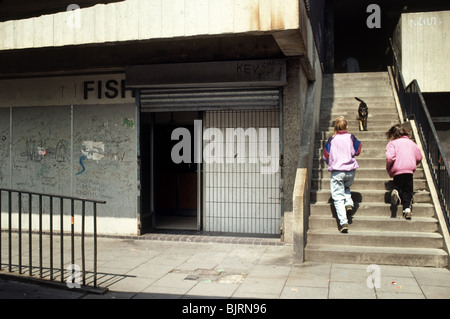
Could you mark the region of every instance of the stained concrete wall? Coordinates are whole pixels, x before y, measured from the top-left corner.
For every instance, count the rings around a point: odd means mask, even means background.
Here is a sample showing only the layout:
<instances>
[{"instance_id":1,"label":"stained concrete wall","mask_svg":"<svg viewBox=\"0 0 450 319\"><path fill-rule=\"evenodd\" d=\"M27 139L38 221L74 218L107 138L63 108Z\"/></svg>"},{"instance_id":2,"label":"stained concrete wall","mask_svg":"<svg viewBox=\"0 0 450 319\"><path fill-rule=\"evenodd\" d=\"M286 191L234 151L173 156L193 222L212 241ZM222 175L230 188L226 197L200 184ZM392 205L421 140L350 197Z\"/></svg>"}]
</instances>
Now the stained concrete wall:
<instances>
[{"instance_id":1,"label":"stained concrete wall","mask_svg":"<svg viewBox=\"0 0 450 319\"><path fill-rule=\"evenodd\" d=\"M106 200L106 205L98 205L98 232L103 233L137 234L137 229L137 110L134 103L124 103L124 100L133 100L129 91L123 100L119 93L115 99L99 98L97 92L89 90L88 99L80 98L77 90L69 85L83 78L74 78L19 80L1 83L2 88L7 86L15 94L22 94L22 99L2 90L0 97L0 187L101 200ZM44 203L44 229L49 229L48 204ZM2 202L2 224L7 226L6 201ZM56 88L48 84L53 83L66 88L62 94L52 94ZM94 76L83 79L97 85L100 77ZM47 83L47 90L39 91L39 82ZM80 210L77 210L76 223L78 231ZM91 230L92 221L87 220L87 231ZM55 229L59 229L59 220L54 220ZM15 212L12 223L16 224L18 219ZM24 214L28 213L28 206L24 205ZM30 81L35 81L35 86L30 85ZM66 224L65 229L69 229L70 224ZM115 76L117 81L122 76ZM35 221L33 228L38 227ZM82 101L84 105L76 104Z\"/></svg>"},{"instance_id":2,"label":"stained concrete wall","mask_svg":"<svg viewBox=\"0 0 450 319\"><path fill-rule=\"evenodd\" d=\"M406 86L415 78L418 82L422 92L450 92L450 11L434 12L408 13L402 15L394 35L394 46L401 59L401 67Z\"/></svg>"},{"instance_id":3,"label":"stained concrete wall","mask_svg":"<svg viewBox=\"0 0 450 319\"><path fill-rule=\"evenodd\" d=\"M318 124L321 99L322 80L323 72L313 35L313 31L302 0L300 6L302 39L305 41L306 55L298 57L293 57L287 60L287 85L284 89L283 111L284 131L283 141L284 159L284 200L283 233L283 242L294 245L294 251L296 255L301 255L298 259L303 259L304 238L307 230L307 222L309 215L309 202L310 182L312 167L312 157L307 156L312 153L315 130Z\"/></svg>"},{"instance_id":4,"label":"stained concrete wall","mask_svg":"<svg viewBox=\"0 0 450 319\"><path fill-rule=\"evenodd\" d=\"M115 3L101 4L92 7L33 18L0 23L0 50L5 50L31 48L127 41L235 33L299 29L299 0L244 0L240 1L228 0L127 0Z\"/></svg>"}]
</instances>

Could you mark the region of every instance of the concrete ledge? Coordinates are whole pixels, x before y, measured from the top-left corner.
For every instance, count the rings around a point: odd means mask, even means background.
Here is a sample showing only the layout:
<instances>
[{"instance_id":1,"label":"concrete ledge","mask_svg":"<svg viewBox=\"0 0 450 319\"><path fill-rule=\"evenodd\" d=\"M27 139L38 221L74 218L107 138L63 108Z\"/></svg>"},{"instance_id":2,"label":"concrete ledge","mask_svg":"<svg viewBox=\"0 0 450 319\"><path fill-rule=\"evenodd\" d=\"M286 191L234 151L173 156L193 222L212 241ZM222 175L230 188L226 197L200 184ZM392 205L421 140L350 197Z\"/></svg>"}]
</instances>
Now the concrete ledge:
<instances>
[{"instance_id":1,"label":"concrete ledge","mask_svg":"<svg viewBox=\"0 0 450 319\"><path fill-rule=\"evenodd\" d=\"M206 0L192 1L166 0L127 0L121 2L97 5L72 11L67 11L28 19L7 21L0 24L0 50L9 50L112 42L129 41L210 35L291 30L298 30L300 26L300 15L299 1L291 0L250 0L236 1L230 0L210 1Z\"/></svg>"}]
</instances>

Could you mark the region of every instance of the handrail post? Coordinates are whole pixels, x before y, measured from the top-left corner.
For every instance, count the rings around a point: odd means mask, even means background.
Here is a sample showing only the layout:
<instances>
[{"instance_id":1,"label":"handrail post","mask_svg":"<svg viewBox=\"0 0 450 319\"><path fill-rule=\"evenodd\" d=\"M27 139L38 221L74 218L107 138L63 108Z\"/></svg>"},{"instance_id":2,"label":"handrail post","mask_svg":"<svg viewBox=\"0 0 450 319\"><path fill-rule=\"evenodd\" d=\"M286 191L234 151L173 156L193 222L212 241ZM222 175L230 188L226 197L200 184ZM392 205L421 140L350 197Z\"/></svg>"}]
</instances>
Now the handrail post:
<instances>
[{"instance_id":1,"label":"handrail post","mask_svg":"<svg viewBox=\"0 0 450 319\"><path fill-rule=\"evenodd\" d=\"M42 216L43 212L42 207L42 195L39 195L39 262L40 274L40 278L43 278L43 260L42 247L43 249L42 242Z\"/></svg>"},{"instance_id":2,"label":"handrail post","mask_svg":"<svg viewBox=\"0 0 450 319\"><path fill-rule=\"evenodd\" d=\"M32 234L32 194L30 193L28 197L29 199L29 275L32 276Z\"/></svg>"},{"instance_id":3,"label":"handrail post","mask_svg":"<svg viewBox=\"0 0 450 319\"><path fill-rule=\"evenodd\" d=\"M22 274L22 215L22 193L20 192L18 192L18 234L19 238L18 243L18 247L19 269L19 274Z\"/></svg>"},{"instance_id":4,"label":"handrail post","mask_svg":"<svg viewBox=\"0 0 450 319\"><path fill-rule=\"evenodd\" d=\"M12 207L11 201L12 203L12 193L10 190L8 193L8 223L9 229L8 233L9 241L8 249L9 253L9 260L8 258L9 264L9 272L12 272L12 209L11 205Z\"/></svg>"},{"instance_id":5,"label":"handrail post","mask_svg":"<svg viewBox=\"0 0 450 319\"><path fill-rule=\"evenodd\" d=\"M83 281L83 285L86 285L86 276L85 257L85 202L83 199L82 204L82 236L81 240L82 240L81 246L82 254L82 265Z\"/></svg>"},{"instance_id":6,"label":"handrail post","mask_svg":"<svg viewBox=\"0 0 450 319\"><path fill-rule=\"evenodd\" d=\"M97 204L95 201L93 204L93 217L94 245L94 287L97 287Z\"/></svg>"},{"instance_id":7,"label":"handrail post","mask_svg":"<svg viewBox=\"0 0 450 319\"><path fill-rule=\"evenodd\" d=\"M61 282L64 282L64 239L63 235L64 235L63 231L64 227L64 217L63 219L64 213L64 206L63 199L64 198L60 197L60 266L61 278Z\"/></svg>"},{"instance_id":8,"label":"handrail post","mask_svg":"<svg viewBox=\"0 0 450 319\"><path fill-rule=\"evenodd\" d=\"M50 235L49 233L50 241L50 280L53 280L53 196L49 196L50 210L49 214L50 224L49 226L50 230Z\"/></svg>"},{"instance_id":9,"label":"handrail post","mask_svg":"<svg viewBox=\"0 0 450 319\"><path fill-rule=\"evenodd\" d=\"M75 200L71 199L71 263L72 265L75 263L75 259L74 252L75 254L74 241L74 201Z\"/></svg>"}]
</instances>

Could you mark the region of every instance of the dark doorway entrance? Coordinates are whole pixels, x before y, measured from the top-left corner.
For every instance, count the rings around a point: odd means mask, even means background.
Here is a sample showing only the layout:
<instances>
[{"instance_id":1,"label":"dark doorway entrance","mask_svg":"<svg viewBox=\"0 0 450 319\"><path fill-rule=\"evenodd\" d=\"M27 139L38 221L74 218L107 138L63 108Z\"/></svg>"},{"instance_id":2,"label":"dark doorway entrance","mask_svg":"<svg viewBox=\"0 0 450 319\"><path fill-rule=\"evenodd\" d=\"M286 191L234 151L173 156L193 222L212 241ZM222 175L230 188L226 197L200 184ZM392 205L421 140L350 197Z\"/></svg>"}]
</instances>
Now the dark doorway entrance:
<instances>
[{"instance_id":1,"label":"dark doorway entrance","mask_svg":"<svg viewBox=\"0 0 450 319\"><path fill-rule=\"evenodd\" d=\"M141 202L142 206L141 225L143 232L147 232L152 229L199 230L199 220L200 212L198 203L199 191L198 165L194 161L192 150L191 155L191 163L182 162L178 164L174 162L171 155L173 148L180 140L172 140L172 132L178 128L184 128L190 132L191 140L191 145L194 145L194 122L199 116L199 112L162 112L160 113L143 113L141 117Z\"/></svg>"}]
</instances>

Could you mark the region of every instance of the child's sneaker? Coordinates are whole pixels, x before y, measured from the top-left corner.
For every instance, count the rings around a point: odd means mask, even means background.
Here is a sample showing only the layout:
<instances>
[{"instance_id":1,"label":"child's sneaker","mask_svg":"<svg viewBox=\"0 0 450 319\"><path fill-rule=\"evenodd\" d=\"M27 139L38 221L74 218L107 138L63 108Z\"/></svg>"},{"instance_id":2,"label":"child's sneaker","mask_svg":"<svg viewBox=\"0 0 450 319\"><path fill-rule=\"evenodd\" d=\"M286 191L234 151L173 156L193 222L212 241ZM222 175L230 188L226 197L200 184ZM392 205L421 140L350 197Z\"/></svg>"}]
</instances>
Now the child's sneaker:
<instances>
[{"instance_id":1,"label":"child's sneaker","mask_svg":"<svg viewBox=\"0 0 450 319\"><path fill-rule=\"evenodd\" d=\"M405 219L410 220L412 217L412 212L410 208L406 208L403 212L403 216Z\"/></svg>"},{"instance_id":2,"label":"child's sneaker","mask_svg":"<svg viewBox=\"0 0 450 319\"><path fill-rule=\"evenodd\" d=\"M340 226L340 232L343 233L347 233L348 231L348 224L344 224Z\"/></svg>"},{"instance_id":3,"label":"child's sneaker","mask_svg":"<svg viewBox=\"0 0 450 319\"><path fill-rule=\"evenodd\" d=\"M391 204L395 206L399 204L400 200L400 198L397 190L395 189L394 188L391 192Z\"/></svg>"}]
</instances>

